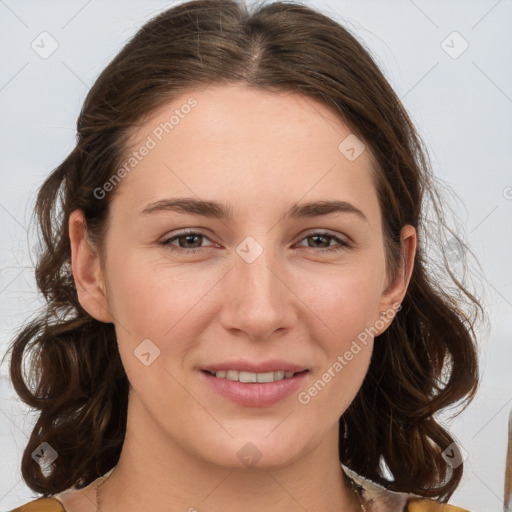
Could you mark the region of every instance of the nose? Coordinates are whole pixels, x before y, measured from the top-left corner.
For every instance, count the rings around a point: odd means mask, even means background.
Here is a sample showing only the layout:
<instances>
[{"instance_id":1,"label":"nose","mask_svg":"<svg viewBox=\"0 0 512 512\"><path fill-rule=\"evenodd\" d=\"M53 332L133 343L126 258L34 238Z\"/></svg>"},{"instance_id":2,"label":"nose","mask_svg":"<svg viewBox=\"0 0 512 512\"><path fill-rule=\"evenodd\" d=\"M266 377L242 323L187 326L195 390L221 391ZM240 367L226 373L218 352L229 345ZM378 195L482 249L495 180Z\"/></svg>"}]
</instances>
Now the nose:
<instances>
[{"instance_id":1,"label":"nose","mask_svg":"<svg viewBox=\"0 0 512 512\"><path fill-rule=\"evenodd\" d=\"M243 335L253 341L269 339L277 331L287 332L296 323L299 316L299 309L300 301L293 291L292 275L283 264L281 259L272 255L272 251L264 249L254 243L246 245L241 244L234 256L234 261L232 269L226 277L224 287L225 294L220 316L220 321L225 329L239 335ZM253 259L260 252L259 256Z\"/></svg>"}]
</instances>

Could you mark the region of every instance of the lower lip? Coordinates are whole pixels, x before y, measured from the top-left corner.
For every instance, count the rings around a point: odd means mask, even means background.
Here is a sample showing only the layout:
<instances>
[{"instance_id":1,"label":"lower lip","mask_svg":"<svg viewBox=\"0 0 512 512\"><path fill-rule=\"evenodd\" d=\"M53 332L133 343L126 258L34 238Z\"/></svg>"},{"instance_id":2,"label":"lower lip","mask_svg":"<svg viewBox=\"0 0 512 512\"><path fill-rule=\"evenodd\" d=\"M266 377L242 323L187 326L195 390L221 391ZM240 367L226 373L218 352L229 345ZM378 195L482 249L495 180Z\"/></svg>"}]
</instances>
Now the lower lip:
<instances>
[{"instance_id":1,"label":"lower lip","mask_svg":"<svg viewBox=\"0 0 512 512\"><path fill-rule=\"evenodd\" d=\"M297 374L290 378L280 380L268 383L242 383L238 381L234 381L224 378L218 378L211 374L205 371L201 371L201 373L213 389L222 396L240 405L247 407L264 407L273 405L290 396L300 388L302 381L308 372L306 371Z\"/></svg>"}]
</instances>

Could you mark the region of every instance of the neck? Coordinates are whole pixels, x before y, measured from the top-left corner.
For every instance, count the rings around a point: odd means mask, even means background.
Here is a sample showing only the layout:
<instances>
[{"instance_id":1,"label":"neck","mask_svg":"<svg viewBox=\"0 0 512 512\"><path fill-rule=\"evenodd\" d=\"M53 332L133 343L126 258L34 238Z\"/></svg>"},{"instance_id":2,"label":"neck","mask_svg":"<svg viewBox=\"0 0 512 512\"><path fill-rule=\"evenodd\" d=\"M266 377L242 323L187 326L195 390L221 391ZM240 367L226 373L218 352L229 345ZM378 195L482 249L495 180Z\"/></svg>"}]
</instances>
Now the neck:
<instances>
[{"instance_id":1,"label":"neck","mask_svg":"<svg viewBox=\"0 0 512 512\"><path fill-rule=\"evenodd\" d=\"M141 422L138 414L138 425L134 425L129 416L125 440L118 464L106 480L99 479L99 509L103 512L138 512L142 508L150 510L165 510L169 512L196 512L201 510L233 512L249 508L269 512L295 512L302 509L311 512L353 512L361 510L358 496L344 478L338 456L338 424L334 425L324 440L311 452L293 463L271 469L254 467L226 468L212 464L184 450L176 440L171 439L162 431Z\"/></svg>"}]
</instances>

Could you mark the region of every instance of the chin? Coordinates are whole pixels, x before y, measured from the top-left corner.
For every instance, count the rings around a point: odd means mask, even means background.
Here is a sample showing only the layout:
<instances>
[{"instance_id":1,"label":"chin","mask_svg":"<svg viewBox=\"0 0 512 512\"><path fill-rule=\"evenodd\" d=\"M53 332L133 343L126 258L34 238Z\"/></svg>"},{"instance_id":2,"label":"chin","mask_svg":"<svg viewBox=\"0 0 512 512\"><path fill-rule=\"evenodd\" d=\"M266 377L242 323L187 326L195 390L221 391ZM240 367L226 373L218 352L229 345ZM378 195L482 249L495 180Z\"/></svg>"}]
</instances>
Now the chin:
<instances>
[{"instance_id":1,"label":"chin","mask_svg":"<svg viewBox=\"0 0 512 512\"><path fill-rule=\"evenodd\" d=\"M203 458L213 464L231 470L249 469L260 470L276 470L293 464L307 453L309 444L312 450L315 443L310 443L282 430L278 435L277 431L272 433L259 434L238 436L228 440L225 439L216 443L212 441L209 448L208 453L203 453Z\"/></svg>"}]
</instances>

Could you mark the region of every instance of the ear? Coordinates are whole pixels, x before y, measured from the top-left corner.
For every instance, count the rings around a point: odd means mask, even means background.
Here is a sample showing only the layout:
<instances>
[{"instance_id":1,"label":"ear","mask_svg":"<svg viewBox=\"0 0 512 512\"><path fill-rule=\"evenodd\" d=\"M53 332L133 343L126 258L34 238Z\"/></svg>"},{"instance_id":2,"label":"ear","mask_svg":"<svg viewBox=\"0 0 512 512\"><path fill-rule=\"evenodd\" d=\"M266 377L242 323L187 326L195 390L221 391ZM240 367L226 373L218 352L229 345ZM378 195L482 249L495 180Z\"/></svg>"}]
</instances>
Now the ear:
<instances>
[{"instance_id":1,"label":"ear","mask_svg":"<svg viewBox=\"0 0 512 512\"><path fill-rule=\"evenodd\" d=\"M404 225L401 231L401 255L399 268L393 280L386 287L382 294L379 309L380 314L379 319L375 324L379 326L378 335L382 334L389 326L398 311L407 291L413 269L417 243L416 229L411 225Z\"/></svg>"},{"instance_id":2,"label":"ear","mask_svg":"<svg viewBox=\"0 0 512 512\"><path fill-rule=\"evenodd\" d=\"M71 248L71 261L74 281L77 291L79 301L82 307L95 319L106 323L113 322L113 318L110 313L106 293L106 289L100 264L100 256L93 246L89 238L86 224L83 212L80 210L75 210L71 213L68 226Z\"/></svg>"}]
</instances>

